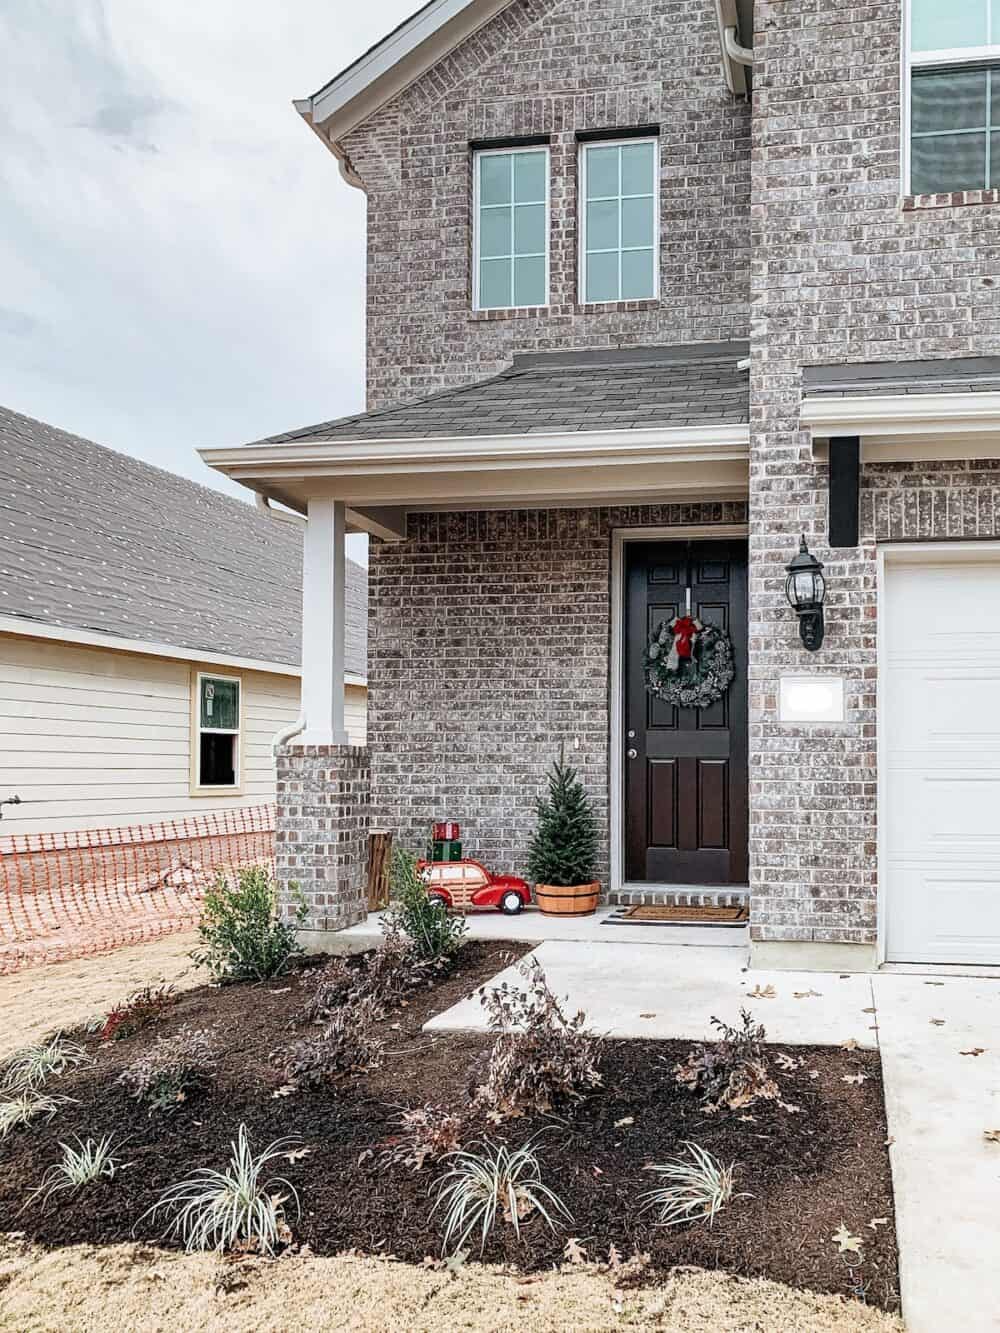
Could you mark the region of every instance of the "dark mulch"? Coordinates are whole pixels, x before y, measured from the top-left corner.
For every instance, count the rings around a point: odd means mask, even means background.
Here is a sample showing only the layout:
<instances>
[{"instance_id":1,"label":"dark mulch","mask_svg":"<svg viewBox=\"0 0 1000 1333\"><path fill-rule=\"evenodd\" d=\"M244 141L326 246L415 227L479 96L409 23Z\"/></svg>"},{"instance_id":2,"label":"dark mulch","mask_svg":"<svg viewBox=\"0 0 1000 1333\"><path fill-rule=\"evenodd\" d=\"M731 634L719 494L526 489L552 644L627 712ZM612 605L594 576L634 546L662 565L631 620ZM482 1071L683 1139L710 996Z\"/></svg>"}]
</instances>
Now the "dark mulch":
<instances>
[{"instance_id":1,"label":"dark mulch","mask_svg":"<svg viewBox=\"0 0 1000 1333\"><path fill-rule=\"evenodd\" d=\"M270 1052L299 1035L288 1023L301 1009L312 988L312 969L260 986L238 986L187 992L165 1020L117 1043L91 1046L99 1052L96 1066L73 1071L58 1082L80 1104L64 1108L52 1122L0 1140L0 1216L42 1244L101 1243L132 1239L132 1226L165 1186L197 1168L223 1165L229 1141L243 1121L256 1148L282 1135L299 1135L314 1150L300 1162L279 1164L301 1195L302 1215L294 1235L318 1254L355 1248L414 1261L439 1253L438 1219L429 1220L433 1167L416 1174L361 1156L395 1133L401 1107L433 1104L464 1112L469 1106L469 1067L489 1043L476 1035L430 1037L420 1031L426 1018L446 1008L512 960L511 946L470 943L458 971L432 990L420 993L383 1023L388 1044L385 1067L319 1092L271 1098L282 1079L269 1059ZM556 1118L525 1117L482 1131L520 1144L543 1129L542 1172L575 1217L572 1229L590 1256L604 1258L613 1243L624 1256L648 1251L653 1274L682 1263L764 1277L807 1289L856 1295L863 1284L868 1302L898 1310L897 1256L881 1071L877 1054L840 1048L768 1048L773 1069L785 1100L803 1108L800 1115L763 1103L749 1112L703 1115L696 1100L673 1080L673 1067L691 1049L689 1042L609 1041L604 1058L604 1088ZM180 1107L173 1115L150 1117L114 1082L119 1072L154 1038L187 1023L226 1032L226 1047L213 1091ZM712 1226L656 1227L636 1199L655 1179L643 1167L676 1154L691 1138L727 1162L739 1162L735 1199ZM38 1202L17 1213L49 1164L59 1159L58 1140L115 1133L129 1136L125 1157L132 1165L115 1180L76 1198L60 1194L45 1211ZM552 1236L539 1220L529 1221L516 1242L509 1228L495 1233L483 1257L531 1271L561 1263L567 1232ZM852 1270L830 1239L842 1222L864 1239L864 1263ZM792 1073L773 1068L782 1050L804 1063ZM160 1226L147 1223L137 1229L139 1239L155 1239ZM866 1074L860 1085L843 1081L846 1075Z\"/></svg>"}]
</instances>

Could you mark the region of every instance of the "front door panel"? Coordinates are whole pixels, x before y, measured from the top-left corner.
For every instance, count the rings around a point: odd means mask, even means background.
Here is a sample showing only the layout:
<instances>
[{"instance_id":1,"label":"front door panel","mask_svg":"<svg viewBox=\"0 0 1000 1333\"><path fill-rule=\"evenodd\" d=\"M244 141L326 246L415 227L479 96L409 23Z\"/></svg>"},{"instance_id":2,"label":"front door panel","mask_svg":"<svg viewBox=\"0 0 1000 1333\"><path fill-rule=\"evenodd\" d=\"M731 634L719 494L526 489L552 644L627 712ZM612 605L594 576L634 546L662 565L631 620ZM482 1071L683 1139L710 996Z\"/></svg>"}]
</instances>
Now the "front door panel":
<instances>
[{"instance_id":1,"label":"front door panel","mask_svg":"<svg viewBox=\"0 0 1000 1333\"><path fill-rule=\"evenodd\" d=\"M631 543L626 546L625 651L625 809L626 879L631 882L694 884L745 884L747 876L747 543L735 542ZM660 623L685 614L690 601L691 614L730 632L737 674L726 696L706 709L678 709L649 693L644 685L643 652Z\"/></svg>"}]
</instances>

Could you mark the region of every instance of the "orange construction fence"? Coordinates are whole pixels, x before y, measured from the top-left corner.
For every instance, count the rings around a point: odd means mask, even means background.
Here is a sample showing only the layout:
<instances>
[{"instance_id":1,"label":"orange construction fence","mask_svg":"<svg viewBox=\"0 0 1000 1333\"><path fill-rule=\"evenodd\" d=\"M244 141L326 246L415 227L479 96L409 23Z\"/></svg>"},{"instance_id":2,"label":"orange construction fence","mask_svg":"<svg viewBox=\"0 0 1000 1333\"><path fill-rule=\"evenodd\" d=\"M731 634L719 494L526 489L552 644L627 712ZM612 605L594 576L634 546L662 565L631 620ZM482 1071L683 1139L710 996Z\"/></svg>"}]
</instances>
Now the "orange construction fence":
<instances>
[{"instance_id":1,"label":"orange construction fence","mask_svg":"<svg viewBox=\"0 0 1000 1333\"><path fill-rule=\"evenodd\" d=\"M59 833L0 835L0 975L31 965L99 953L194 926L199 919L202 895L220 872L228 873L248 865L274 866L275 807L270 805L218 811L161 823Z\"/></svg>"}]
</instances>

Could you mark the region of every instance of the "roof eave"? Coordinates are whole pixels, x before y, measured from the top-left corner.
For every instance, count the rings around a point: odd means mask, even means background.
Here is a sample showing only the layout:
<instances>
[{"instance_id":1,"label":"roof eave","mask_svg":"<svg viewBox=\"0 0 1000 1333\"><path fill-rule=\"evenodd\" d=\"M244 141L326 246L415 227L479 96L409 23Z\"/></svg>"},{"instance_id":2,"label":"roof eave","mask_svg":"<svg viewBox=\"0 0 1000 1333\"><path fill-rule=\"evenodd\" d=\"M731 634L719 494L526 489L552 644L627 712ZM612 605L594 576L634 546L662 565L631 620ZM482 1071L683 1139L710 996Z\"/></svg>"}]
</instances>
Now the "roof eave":
<instances>
[{"instance_id":1,"label":"roof eave","mask_svg":"<svg viewBox=\"0 0 1000 1333\"><path fill-rule=\"evenodd\" d=\"M228 450L203 450L200 455L208 465L251 489L266 489L303 511L313 497L342 499L355 522L387 540L399 540L406 532L405 514L431 509L476 510L493 507L557 507L570 503L597 504L637 502L640 497L663 499L711 495L721 498L747 494L749 426L716 422L690 426L472 437L318 441L296 444L254 445Z\"/></svg>"},{"instance_id":2,"label":"roof eave","mask_svg":"<svg viewBox=\"0 0 1000 1333\"><path fill-rule=\"evenodd\" d=\"M860 394L837 397L822 395L803 397L801 412L802 425L811 433L814 454L823 458L831 438L858 437L861 442L864 462L945 461L953 459L994 459L1000 457L1000 392L944 392L865 395Z\"/></svg>"},{"instance_id":3,"label":"roof eave","mask_svg":"<svg viewBox=\"0 0 1000 1333\"><path fill-rule=\"evenodd\" d=\"M512 0L432 0L317 92L292 104L337 159L344 179L357 188L364 188L341 142L348 133L435 66L454 49L508 6Z\"/></svg>"}]
</instances>

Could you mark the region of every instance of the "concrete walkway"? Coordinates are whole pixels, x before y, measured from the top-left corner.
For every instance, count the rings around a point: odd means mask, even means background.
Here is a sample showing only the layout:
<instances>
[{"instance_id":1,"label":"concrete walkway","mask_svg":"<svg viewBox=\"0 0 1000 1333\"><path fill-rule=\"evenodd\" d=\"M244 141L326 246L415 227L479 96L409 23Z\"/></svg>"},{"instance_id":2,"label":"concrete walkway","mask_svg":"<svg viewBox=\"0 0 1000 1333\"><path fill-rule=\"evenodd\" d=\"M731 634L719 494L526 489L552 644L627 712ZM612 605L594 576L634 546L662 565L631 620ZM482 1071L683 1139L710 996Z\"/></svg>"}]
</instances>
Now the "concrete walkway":
<instances>
[{"instance_id":1,"label":"concrete walkway","mask_svg":"<svg viewBox=\"0 0 1000 1333\"><path fill-rule=\"evenodd\" d=\"M553 989L575 1009L584 1008L594 1028L617 1037L702 1039L711 1036L710 1016L733 1021L744 1004L765 1024L770 1042L837 1045L848 1039L881 1049L900 1249L902 1306L909 1333L1000 1333L1000 1144L985 1141L984 1130L1000 1130L1000 980L987 977L887 972L851 975L749 971L743 950L634 943L581 943L550 939L535 950ZM484 1030L484 1013L475 998L468 998L426 1024L427 1031ZM516 968L496 978L516 982Z\"/></svg>"}]
</instances>

